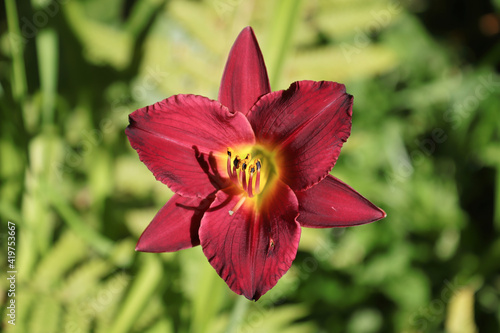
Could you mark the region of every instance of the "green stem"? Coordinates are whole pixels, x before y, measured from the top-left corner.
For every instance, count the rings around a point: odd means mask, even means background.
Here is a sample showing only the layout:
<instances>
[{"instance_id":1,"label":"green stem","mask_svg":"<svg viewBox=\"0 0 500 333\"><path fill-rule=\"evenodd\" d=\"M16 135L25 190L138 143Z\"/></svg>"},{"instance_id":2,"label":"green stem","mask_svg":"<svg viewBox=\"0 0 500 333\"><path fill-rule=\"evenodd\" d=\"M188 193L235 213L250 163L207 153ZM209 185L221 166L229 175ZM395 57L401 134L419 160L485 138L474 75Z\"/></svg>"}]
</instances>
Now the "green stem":
<instances>
[{"instance_id":1,"label":"green stem","mask_svg":"<svg viewBox=\"0 0 500 333\"><path fill-rule=\"evenodd\" d=\"M136 320L147 306L162 279L162 265L157 255L147 254L143 255L141 254L138 258L143 258L144 262L137 276L132 280L134 281L126 298L109 332L114 333L124 333L132 331L132 328Z\"/></svg>"},{"instance_id":2,"label":"green stem","mask_svg":"<svg viewBox=\"0 0 500 333\"><path fill-rule=\"evenodd\" d=\"M40 84L42 92L42 115L43 123L45 126L52 124L54 120L54 114L55 102L57 94L58 64L58 36L54 29L45 29L40 31L37 37L37 46Z\"/></svg>"},{"instance_id":3,"label":"green stem","mask_svg":"<svg viewBox=\"0 0 500 333\"><path fill-rule=\"evenodd\" d=\"M495 194L494 221L495 222L497 231L500 231L500 163L497 162L497 169L495 189L496 193Z\"/></svg>"},{"instance_id":4,"label":"green stem","mask_svg":"<svg viewBox=\"0 0 500 333\"><path fill-rule=\"evenodd\" d=\"M40 195L46 197L48 201L62 217L63 221L83 239L98 251L102 255L108 255L113 246L112 241L108 239L87 225L81 218L78 213L74 210L60 193L53 189L53 186L49 186L47 183L43 183L41 187Z\"/></svg>"},{"instance_id":5,"label":"green stem","mask_svg":"<svg viewBox=\"0 0 500 333\"><path fill-rule=\"evenodd\" d=\"M238 329L242 322L245 317L250 301L244 297L243 296L239 296L237 301L235 303L233 308L228 326L225 332L230 333L237 332Z\"/></svg>"},{"instance_id":6,"label":"green stem","mask_svg":"<svg viewBox=\"0 0 500 333\"><path fill-rule=\"evenodd\" d=\"M25 37L21 33L19 26L18 14L15 0L5 0L5 4L7 17L8 31L13 61L13 79L12 77L13 85L13 96L16 101L19 102L23 101L27 93L27 87L24 58L23 59L24 44L27 42Z\"/></svg>"},{"instance_id":7,"label":"green stem","mask_svg":"<svg viewBox=\"0 0 500 333\"><path fill-rule=\"evenodd\" d=\"M165 0L145 0L136 3L133 8L130 17L126 23L125 29L131 32L133 36L137 38L144 30L147 26L151 19L160 8L162 6L165 4Z\"/></svg>"},{"instance_id":8,"label":"green stem","mask_svg":"<svg viewBox=\"0 0 500 333\"><path fill-rule=\"evenodd\" d=\"M267 50L266 63L269 70L271 85L276 91L275 85L278 83L284 63L285 56L289 49L294 28L299 14L301 0L281 0L276 3L273 18L273 23L271 29L270 36L267 43Z\"/></svg>"}]
</instances>

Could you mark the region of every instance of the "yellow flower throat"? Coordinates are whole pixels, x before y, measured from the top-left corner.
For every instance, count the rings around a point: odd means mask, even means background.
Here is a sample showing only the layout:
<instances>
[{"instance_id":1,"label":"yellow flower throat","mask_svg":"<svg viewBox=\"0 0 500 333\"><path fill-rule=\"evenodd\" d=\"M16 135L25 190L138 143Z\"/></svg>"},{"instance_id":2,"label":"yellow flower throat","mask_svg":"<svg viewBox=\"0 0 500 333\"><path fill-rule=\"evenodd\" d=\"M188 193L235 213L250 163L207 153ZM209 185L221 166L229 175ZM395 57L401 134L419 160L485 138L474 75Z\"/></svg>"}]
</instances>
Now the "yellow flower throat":
<instances>
[{"instance_id":1,"label":"yellow flower throat","mask_svg":"<svg viewBox=\"0 0 500 333\"><path fill-rule=\"evenodd\" d=\"M249 146L247 147L242 147L238 149L238 154L235 154L235 150L229 147L227 149L227 170L228 176L233 183L235 185L241 189L244 195L229 213L231 215L239 209L246 199L254 199L257 204L262 201L263 193L267 192L268 184L277 178L277 170L274 153L260 146Z\"/></svg>"}]
</instances>

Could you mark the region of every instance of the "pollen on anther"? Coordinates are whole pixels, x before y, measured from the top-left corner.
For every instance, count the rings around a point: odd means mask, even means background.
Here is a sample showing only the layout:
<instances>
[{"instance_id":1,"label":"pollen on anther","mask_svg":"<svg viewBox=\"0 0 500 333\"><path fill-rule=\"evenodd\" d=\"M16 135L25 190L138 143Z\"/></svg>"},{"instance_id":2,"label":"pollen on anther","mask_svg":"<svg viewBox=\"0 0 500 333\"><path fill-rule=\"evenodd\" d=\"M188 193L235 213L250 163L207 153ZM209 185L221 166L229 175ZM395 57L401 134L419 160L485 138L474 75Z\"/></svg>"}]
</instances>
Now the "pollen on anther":
<instances>
[{"instance_id":1,"label":"pollen on anther","mask_svg":"<svg viewBox=\"0 0 500 333\"><path fill-rule=\"evenodd\" d=\"M258 171L262 170L261 169L261 162L258 158L256 161L257 172Z\"/></svg>"},{"instance_id":2,"label":"pollen on anther","mask_svg":"<svg viewBox=\"0 0 500 333\"><path fill-rule=\"evenodd\" d=\"M258 158L255 163L257 171L257 173L255 179L255 192L256 194L260 193L260 182L261 166L262 168L261 162Z\"/></svg>"},{"instance_id":3,"label":"pollen on anther","mask_svg":"<svg viewBox=\"0 0 500 333\"><path fill-rule=\"evenodd\" d=\"M256 170L255 165L253 162L252 165L251 163L249 167L248 167L250 175L253 175L254 174Z\"/></svg>"},{"instance_id":4,"label":"pollen on anther","mask_svg":"<svg viewBox=\"0 0 500 333\"><path fill-rule=\"evenodd\" d=\"M235 169L239 169L241 164L241 160L237 154L233 162L233 166Z\"/></svg>"}]
</instances>

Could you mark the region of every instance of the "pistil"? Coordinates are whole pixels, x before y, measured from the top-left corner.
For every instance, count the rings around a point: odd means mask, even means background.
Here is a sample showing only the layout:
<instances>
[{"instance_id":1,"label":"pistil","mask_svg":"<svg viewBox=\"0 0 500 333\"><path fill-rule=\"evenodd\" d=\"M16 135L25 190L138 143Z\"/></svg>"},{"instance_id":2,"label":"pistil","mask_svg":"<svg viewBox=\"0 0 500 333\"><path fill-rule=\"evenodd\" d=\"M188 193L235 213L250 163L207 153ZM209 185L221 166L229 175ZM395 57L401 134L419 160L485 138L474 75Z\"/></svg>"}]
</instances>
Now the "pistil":
<instances>
[{"instance_id":1,"label":"pistil","mask_svg":"<svg viewBox=\"0 0 500 333\"><path fill-rule=\"evenodd\" d=\"M245 196L243 196L232 209L233 210L229 210L229 215L232 216L243 204L247 197Z\"/></svg>"}]
</instances>

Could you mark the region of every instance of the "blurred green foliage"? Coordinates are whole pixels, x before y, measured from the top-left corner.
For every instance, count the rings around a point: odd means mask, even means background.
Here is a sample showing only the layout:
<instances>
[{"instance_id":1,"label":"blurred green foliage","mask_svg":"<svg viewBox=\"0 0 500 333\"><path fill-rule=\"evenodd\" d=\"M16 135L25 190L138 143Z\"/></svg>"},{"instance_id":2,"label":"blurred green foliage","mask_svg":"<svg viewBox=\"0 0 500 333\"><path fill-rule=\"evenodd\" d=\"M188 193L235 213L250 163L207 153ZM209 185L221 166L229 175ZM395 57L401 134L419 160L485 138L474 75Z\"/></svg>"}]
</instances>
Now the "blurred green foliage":
<instances>
[{"instance_id":1,"label":"blurred green foliage","mask_svg":"<svg viewBox=\"0 0 500 333\"><path fill-rule=\"evenodd\" d=\"M6 1L0 24L0 177L2 254L7 248L7 221L16 222L16 326L8 324L7 309L2 313L2 331L41 333L54 332L363 332L500 332L500 92L499 61L498 24L500 1L479 2L491 11L480 17L483 34L491 34L490 47L477 57L458 36L432 33L425 19L430 5L420 1L318 0L314 1L216 0L199 1L165 0L42 0ZM124 133L129 112L177 93L194 93L215 99L228 51L242 27L252 25L260 42L274 90L284 89L296 79L329 80L345 83L349 93L355 96L352 134L332 172L389 213L387 219L368 225L344 229L320 230L304 229L298 255L291 269L273 290L254 303L232 293L209 265L199 247L170 254L134 253L135 241L172 192L154 178L129 146ZM0 304L8 306L8 280L1 279Z\"/></svg>"}]
</instances>

